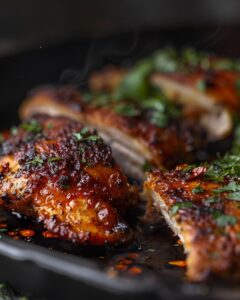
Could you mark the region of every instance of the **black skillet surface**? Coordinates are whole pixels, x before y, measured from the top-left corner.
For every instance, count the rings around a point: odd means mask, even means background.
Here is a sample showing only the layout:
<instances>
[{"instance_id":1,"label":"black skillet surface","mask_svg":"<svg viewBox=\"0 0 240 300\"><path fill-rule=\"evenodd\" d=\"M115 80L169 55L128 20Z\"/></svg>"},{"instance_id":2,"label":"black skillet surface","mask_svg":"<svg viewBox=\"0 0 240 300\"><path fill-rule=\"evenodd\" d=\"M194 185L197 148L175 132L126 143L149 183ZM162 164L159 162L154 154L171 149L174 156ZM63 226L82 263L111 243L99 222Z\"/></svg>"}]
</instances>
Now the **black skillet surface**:
<instances>
[{"instance_id":1,"label":"black skillet surface","mask_svg":"<svg viewBox=\"0 0 240 300\"><path fill-rule=\"evenodd\" d=\"M43 230L40 225L26 219L7 214L1 215L0 223L6 224L7 228L0 228L1 233L0 248L0 280L8 283L22 292L35 298L48 299L95 299L99 297L107 299L145 299L149 296L153 299L240 299L240 290L236 284L229 282L222 282L215 280L200 284L193 284L184 279L184 268L170 266L169 261L184 260L182 248L161 220L156 223L141 221L141 209L130 218L135 231L135 237L131 244L116 248L106 248L79 246L52 238L43 237ZM140 34L132 33L108 39L91 41L87 40L65 45L61 45L49 48L45 45L40 45L38 50L23 53L13 57L7 57L0 60L1 100L0 105L0 127L5 128L17 123L17 108L28 90L40 84L59 83L74 83L85 88L87 76L91 70L106 64L129 64L146 55L159 47L168 44L172 44L178 47L191 45L200 49L216 51L221 54L236 55L240 49L240 44L235 38L240 29L216 28L215 29L170 31ZM21 237L24 229L33 229L36 234L32 238ZM12 237L6 236L9 231Z\"/></svg>"}]
</instances>

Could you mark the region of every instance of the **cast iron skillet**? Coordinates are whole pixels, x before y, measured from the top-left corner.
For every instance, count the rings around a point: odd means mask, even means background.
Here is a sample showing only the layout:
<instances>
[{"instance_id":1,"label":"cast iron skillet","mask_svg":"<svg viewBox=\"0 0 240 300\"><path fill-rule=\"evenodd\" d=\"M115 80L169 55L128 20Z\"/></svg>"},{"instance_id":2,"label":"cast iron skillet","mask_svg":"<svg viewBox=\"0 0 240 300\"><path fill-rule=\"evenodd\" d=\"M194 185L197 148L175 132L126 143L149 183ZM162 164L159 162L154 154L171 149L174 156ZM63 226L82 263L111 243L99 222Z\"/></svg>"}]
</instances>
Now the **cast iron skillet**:
<instances>
[{"instance_id":1,"label":"cast iron skillet","mask_svg":"<svg viewBox=\"0 0 240 300\"><path fill-rule=\"evenodd\" d=\"M132 226L135 230L135 237L130 244L116 248L79 246L52 238L44 238L42 226L27 219L0 212L0 222L6 223L8 232L12 233L10 237L1 230L0 249L0 280L8 283L28 296L41 299L94 299L98 297L102 299L145 299L149 297L156 299L240 299L240 288L230 280L225 282L214 279L204 283L196 284L187 281L184 277L184 268L175 267L168 264L172 260L183 260L184 256L182 248L167 227L161 218L156 221L148 222L141 220L142 212L141 208L134 212L129 217ZM169 44L179 47L184 46L192 46L200 49L216 51L221 54L236 56L240 47L237 37L239 28L209 28L207 29L138 33L134 32L127 34L95 41L83 40L69 44L56 46L49 48L42 44L40 49L0 59L0 78L1 82L0 95L0 127L5 128L18 124L17 109L26 92L37 85L44 84L74 83L85 89L87 76L91 70L106 64L123 64L127 65L146 55L159 47ZM35 237L26 238L22 237L20 232L24 229L33 229L36 233Z\"/></svg>"}]
</instances>

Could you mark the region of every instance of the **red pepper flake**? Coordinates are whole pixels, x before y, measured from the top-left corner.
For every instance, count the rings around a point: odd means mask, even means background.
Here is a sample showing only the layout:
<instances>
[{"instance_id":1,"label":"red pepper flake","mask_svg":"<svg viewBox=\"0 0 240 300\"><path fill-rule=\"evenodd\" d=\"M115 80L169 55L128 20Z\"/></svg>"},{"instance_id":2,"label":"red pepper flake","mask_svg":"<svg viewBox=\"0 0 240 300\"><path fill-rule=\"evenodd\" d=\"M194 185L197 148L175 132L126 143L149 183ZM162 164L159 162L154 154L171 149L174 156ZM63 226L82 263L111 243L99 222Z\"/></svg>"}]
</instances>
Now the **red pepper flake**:
<instances>
[{"instance_id":1,"label":"red pepper flake","mask_svg":"<svg viewBox=\"0 0 240 300\"><path fill-rule=\"evenodd\" d=\"M13 239L16 240L20 240L20 237L16 235L17 236L13 236Z\"/></svg>"},{"instance_id":2,"label":"red pepper flake","mask_svg":"<svg viewBox=\"0 0 240 300\"><path fill-rule=\"evenodd\" d=\"M129 259L124 259L120 262L123 264L129 265L133 263L133 261Z\"/></svg>"},{"instance_id":3,"label":"red pepper flake","mask_svg":"<svg viewBox=\"0 0 240 300\"><path fill-rule=\"evenodd\" d=\"M135 259L139 257L139 253L130 253L126 256L128 257L126 258Z\"/></svg>"},{"instance_id":4,"label":"red pepper flake","mask_svg":"<svg viewBox=\"0 0 240 300\"><path fill-rule=\"evenodd\" d=\"M18 235L18 232L14 231L10 231L6 234L8 234L8 236L12 237Z\"/></svg>"},{"instance_id":5,"label":"red pepper flake","mask_svg":"<svg viewBox=\"0 0 240 300\"><path fill-rule=\"evenodd\" d=\"M44 238L58 238L58 235L54 233L48 231L44 231L42 234Z\"/></svg>"},{"instance_id":6,"label":"red pepper flake","mask_svg":"<svg viewBox=\"0 0 240 300\"><path fill-rule=\"evenodd\" d=\"M182 267L182 268L186 267L186 261L184 260L180 260L176 261L172 261L168 262L168 264L173 266Z\"/></svg>"},{"instance_id":7,"label":"red pepper flake","mask_svg":"<svg viewBox=\"0 0 240 300\"><path fill-rule=\"evenodd\" d=\"M28 229L24 229L26 230L20 230L20 235L23 237L31 237L35 235L35 231Z\"/></svg>"},{"instance_id":8,"label":"red pepper flake","mask_svg":"<svg viewBox=\"0 0 240 300\"><path fill-rule=\"evenodd\" d=\"M129 266L120 263L116 265L115 264L115 269L119 271L126 271L128 267Z\"/></svg>"},{"instance_id":9,"label":"red pepper flake","mask_svg":"<svg viewBox=\"0 0 240 300\"><path fill-rule=\"evenodd\" d=\"M8 224L2 223L0 224L0 228L6 228L8 226L6 225Z\"/></svg>"},{"instance_id":10,"label":"red pepper flake","mask_svg":"<svg viewBox=\"0 0 240 300\"><path fill-rule=\"evenodd\" d=\"M140 267L134 266L128 269L128 273L132 275L139 275L143 273L143 271Z\"/></svg>"}]
</instances>

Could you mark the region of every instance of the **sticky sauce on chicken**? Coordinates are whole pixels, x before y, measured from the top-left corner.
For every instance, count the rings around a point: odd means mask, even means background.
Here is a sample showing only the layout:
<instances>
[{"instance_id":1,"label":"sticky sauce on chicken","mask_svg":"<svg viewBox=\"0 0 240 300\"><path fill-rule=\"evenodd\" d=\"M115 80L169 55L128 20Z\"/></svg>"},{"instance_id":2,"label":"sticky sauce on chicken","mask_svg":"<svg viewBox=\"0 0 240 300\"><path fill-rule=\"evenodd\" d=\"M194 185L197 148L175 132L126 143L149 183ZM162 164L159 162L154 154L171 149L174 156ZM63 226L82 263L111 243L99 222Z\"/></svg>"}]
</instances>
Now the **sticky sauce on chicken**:
<instances>
[{"instance_id":1,"label":"sticky sauce on chicken","mask_svg":"<svg viewBox=\"0 0 240 300\"><path fill-rule=\"evenodd\" d=\"M51 117L39 115L23 123L5 140L1 143L0 152L0 205L10 211L15 211L24 215L35 218L43 223L46 229L62 238L82 243L101 244L107 243L112 244L123 242L128 239L129 233L128 227L123 220L124 215L129 202L129 192L127 180L112 157L111 149L105 144L96 131L90 130L79 123L63 117Z\"/></svg>"},{"instance_id":2,"label":"sticky sauce on chicken","mask_svg":"<svg viewBox=\"0 0 240 300\"><path fill-rule=\"evenodd\" d=\"M236 277L239 278L240 246L240 211L239 207L240 193L239 177L233 174L229 174L220 178L215 176L218 171L221 172L220 164L215 164L211 166L192 167L185 165L179 166L176 170L168 172L163 172L156 170L149 174L145 184L145 192L149 199L149 203L150 207L154 207L164 215L166 221L174 232L180 237L187 255L187 274L189 279L197 281L206 279L209 275L226 276L231 274L232 278ZM236 163L235 158L230 157L231 162L225 162L229 164L227 172L231 173L234 167L230 165L235 161L236 171L239 166L239 156Z\"/></svg>"}]
</instances>

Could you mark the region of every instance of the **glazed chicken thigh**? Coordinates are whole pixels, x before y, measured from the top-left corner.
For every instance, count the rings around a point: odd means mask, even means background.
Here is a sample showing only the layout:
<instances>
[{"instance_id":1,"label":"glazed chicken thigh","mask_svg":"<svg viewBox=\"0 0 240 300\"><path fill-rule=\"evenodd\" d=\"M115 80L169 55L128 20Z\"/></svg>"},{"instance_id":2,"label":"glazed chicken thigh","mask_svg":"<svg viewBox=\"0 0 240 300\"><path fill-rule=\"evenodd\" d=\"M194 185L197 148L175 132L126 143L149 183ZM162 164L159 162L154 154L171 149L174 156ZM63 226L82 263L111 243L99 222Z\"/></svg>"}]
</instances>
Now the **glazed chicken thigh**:
<instances>
[{"instance_id":1,"label":"glazed chicken thigh","mask_svg":"<svg viewBox=\"0 0 240 300\"><path fill-rule=\"evenodd\" d=\"M5 133L0 148L0 205L4 208L41 221L46 229L57 234L61 238L81 243L86 243L102 245L106 243L113 244L124 242L129 236L128 226L123 220L124 213L129 203L129 189L127 180L112 157L111 149L105 144L96 131L91 131L80 123L63 117L51 117L39 115L28 120L10 133Z\"/></svg>"}]
</instances>

